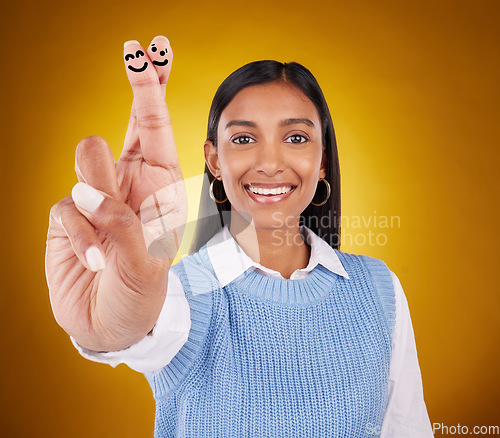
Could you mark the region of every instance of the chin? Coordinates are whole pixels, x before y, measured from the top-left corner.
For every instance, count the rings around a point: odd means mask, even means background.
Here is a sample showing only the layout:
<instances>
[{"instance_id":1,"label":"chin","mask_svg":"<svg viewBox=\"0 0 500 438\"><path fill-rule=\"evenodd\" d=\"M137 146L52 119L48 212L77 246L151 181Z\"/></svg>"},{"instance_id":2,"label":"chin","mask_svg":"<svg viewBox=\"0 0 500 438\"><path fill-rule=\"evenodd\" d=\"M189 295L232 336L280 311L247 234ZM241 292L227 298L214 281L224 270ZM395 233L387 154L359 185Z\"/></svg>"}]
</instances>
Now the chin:
<instances>
[{"instance_id":1,"label":"chin","mask_svg":"<svg viewBox=\"0 0 500 438\"><path fill-rule=\"evenodd\" d=\"M253 226L257 229L268 230L272 230L287 229L293 227L295 220L291 221L291 216L281 213L276 213L273 217L269 217L267 214L266 217L253 217ZM296 218L297 222L299 218ZM288 222L286 221L288 217Z\"/></svg>"},{"instance_id":2,"label":"chin","mask_svg":"<svg viewBox=\"0 0 500 438\"><path fill-rule=\"evenodd\" d=\"M241 210L236 210L232 205L232 212L231 216L240 222L244 222L245 224L249 224L256 229L267 230L275 230L280 229L293 228L297 222L298 225L300 218L300 214L293 214L289 212L277 210L264 212L255 210L249 213ZM234 216L236 212L238 216Z\"/></svg>"}]
</instances>

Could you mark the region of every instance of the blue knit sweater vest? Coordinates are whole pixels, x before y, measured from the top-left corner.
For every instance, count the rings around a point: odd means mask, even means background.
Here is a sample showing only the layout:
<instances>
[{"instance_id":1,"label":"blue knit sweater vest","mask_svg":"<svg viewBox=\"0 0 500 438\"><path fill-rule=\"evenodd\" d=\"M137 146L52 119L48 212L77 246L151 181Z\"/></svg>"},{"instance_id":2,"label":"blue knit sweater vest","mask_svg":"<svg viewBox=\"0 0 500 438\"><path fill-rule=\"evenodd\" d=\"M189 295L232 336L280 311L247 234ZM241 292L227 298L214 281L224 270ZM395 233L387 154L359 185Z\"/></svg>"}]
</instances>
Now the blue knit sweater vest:
<instances>
[{"instance_id":1,"label":"blue knit sweater vest","mask_svg":"<svg viewBox=\"0 0 500 438\"><path fill-rule=\"evenodd\" d=\"M205 245L197 253L185 257L171 268L181 279L190 307L192 324L188 340L168 365L161 370L144 374L151 386L156 403L155 437L341 437L352 438L365 437L376 426L381 426L387 406L389 370L392 346L392 333L395 320L395 300L391 273L383 261L367 256L350 254L335 250L350 279L333 273L321 265L317 265L306 278L295 280L271 278L250 268L222 289L216 278Z\"/></svg>"}]
</instances>

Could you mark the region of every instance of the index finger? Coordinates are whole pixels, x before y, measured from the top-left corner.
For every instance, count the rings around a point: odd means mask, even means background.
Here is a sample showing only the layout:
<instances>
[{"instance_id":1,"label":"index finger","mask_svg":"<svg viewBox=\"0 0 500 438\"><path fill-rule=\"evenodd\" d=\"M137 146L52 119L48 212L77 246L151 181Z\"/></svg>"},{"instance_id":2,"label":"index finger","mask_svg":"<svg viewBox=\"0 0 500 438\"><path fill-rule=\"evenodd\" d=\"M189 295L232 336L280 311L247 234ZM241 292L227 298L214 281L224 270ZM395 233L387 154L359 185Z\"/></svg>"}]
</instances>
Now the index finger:
<instances>
[{"instance_id":1,"label":"index finger","mask_svg":"<svg viewBox=\"0 0 500 438\"><path fill-rule=\"evenodd\" d=\"M159 166L169 169L179 169L179 162L170 115L154 64L142 46L136 41L130 41L124 44L124 58L127 75L133 90L138 132L141 146L141 151L145 161L152 166Z\"/></svg>"}]
</instances>

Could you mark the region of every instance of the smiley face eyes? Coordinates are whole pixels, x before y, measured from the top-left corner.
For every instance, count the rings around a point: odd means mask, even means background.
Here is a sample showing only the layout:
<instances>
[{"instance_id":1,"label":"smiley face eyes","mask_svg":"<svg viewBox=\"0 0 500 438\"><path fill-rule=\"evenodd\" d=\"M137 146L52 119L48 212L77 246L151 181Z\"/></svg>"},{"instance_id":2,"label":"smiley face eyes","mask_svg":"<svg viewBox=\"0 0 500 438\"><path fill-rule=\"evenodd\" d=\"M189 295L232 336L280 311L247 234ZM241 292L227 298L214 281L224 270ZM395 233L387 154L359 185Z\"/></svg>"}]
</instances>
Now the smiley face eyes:
<instances>
[{"instance_id":1,"label":"smiley face eyes","mask_svg":"<svg viewBox=\"0 0 500 438\"><path fill-rule=\"evenodd\" d=\"M125 62L140 58L145 56L145 54L142 50L138 50L134 53L129 53L125 55ZM144 61L143 67L135 67L132 65L127 66L128 69L134 72L141 72L145 70L148 66L148 62ZM157 60L152 61L155 66L162 67L166 66L169 62L168 58L165 58L163 61ZM166 57L168 52L167 47L159 52L162 57ZM159 50L154 43L151 46L151 51L154 53Z\"/></svg>"},{"instance_id":2,"label":"smiley face eyes","mask_svg":"<svg viewBox=\"0 0 500 438\"><path fill-rule=\"evenodd\" d=\"M126 61L133 59L141 57L139 56L144 56L144 52L141 50L137 50L136 54L128 54L125 55L125 61Z\"/></svg>"},{"instance_id":3,"label":"smiley face eyes","mask_svg":"<svg viewBox=\"0 0 500 438\"><path fill-rule=\"evenodd\" d=\"M162 56L165 56L167 53L168 52L166 48L164 49L166 50L162 50L158 53ZM155 53L156 52L158 51L158 48L153 45L155 44L152 44L152 46L151 51Z\"/></svg>"}]
</instances>

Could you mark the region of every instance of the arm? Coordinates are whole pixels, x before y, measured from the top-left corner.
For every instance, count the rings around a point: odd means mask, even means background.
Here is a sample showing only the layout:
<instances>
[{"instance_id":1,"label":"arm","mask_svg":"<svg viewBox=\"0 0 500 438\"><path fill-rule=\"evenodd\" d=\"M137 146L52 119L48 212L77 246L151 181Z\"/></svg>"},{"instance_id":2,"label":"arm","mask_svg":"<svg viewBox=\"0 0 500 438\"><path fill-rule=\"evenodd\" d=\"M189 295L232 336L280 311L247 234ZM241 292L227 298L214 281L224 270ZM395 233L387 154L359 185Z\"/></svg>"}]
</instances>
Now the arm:
<instances>
[{"instance_id":1,"label":"arm","mask_svg":"<svg viewBox=\"0 0 500 438\"><path fill-rule=\"evenodd\" d=\"M171 269L168 275L168 289L164 304L156 324L151 332L143 339L127 348L118 351L100 352L89 350L79 345L74 338L70 336L72 343L83 357L96 362L108 364L113 367L123 363L127 365L133 370L143 373L159 370L168 364L187 341L191 327L190 310L180 279Z\"/></svg>"},{"instance_id":2,"label":"arm","mask_svg":"<svg viewBox=\"0 0 500 438\"><path fill-rule=\"evenodd\" d=\"M414 334L408 304L400 282L396 275L391 272L395 290L396 312L396 319L393 340L393 349L391 361L389 380L389 396L387 409L382 428L381 438L398 437L427 438L434 437L424 400L421 375L418 361Z\"/></svg>"}]
</instances>

